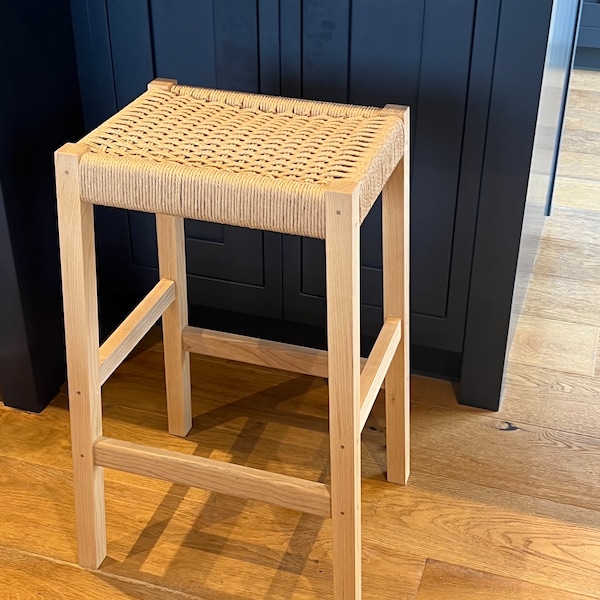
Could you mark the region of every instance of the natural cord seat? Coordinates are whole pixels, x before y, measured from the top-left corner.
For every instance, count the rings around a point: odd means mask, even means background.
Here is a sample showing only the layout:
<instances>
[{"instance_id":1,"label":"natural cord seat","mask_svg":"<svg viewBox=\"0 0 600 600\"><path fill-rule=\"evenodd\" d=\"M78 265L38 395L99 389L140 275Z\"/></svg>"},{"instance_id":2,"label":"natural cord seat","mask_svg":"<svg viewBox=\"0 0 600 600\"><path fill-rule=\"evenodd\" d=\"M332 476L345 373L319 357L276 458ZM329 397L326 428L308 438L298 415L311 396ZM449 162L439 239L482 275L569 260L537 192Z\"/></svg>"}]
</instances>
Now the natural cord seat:
<instances>
[{"instance_id":1,"label":"natural cord seat","mask_svg":"<svg viewBox=\"0 0 600 600\"><path fill-rule=\"evenodd\" d=\"M159 79L149 83L149 90L76 144L66 144L55 153L56 175L79 564L97 569L107 554L103 468L110 468L276 505L332 519L332 560L334 600L361 599L361 433L385 379L387 479L405 485L409 475L410 436L409 183L409 108L391 105L384 108L361 107L180 86L175 81ZM102 436L101 387L160 317L162 321L168 432L185 437L192 427L190 352L329 378L330 484L316 482ZM188 323L184 217L325 239L326 263L327 351L192 327ZM101 346L99 340L94 221L94 204L156 213L159 281ZM383 325L367 360L360 358L360 224L382 191Z\"/></svg>"},{"instance_id":2,"label":"natural cord seat","mask_svg":"<svg viewBox=\"0 0 600 600\"><path fill-rule=\"evenodd\" d=\"M90 150L81 160L81 188L83 201L156 213L163 213L226 224L319 238L325 238L325 194L335 180L350 180L358 185L361 223L401 157L403 133L402 118L396 113L375 108L290 99L166 84L151 89L81 140Z\"/></svg>"}]
</instances>

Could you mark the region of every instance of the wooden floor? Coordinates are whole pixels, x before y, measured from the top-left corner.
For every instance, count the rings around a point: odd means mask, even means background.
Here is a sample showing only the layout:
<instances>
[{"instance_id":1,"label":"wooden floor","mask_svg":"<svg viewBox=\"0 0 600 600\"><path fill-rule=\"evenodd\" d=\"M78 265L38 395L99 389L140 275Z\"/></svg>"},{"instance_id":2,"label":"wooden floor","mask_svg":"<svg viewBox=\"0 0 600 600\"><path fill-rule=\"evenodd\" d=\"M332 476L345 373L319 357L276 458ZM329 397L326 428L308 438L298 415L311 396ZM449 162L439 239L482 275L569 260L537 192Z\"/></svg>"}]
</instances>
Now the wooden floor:
<instances>
[{"instance_id":1,"label":"wooden floor","mask_svg":"<svg viewBox=\"0 0 600 600\"><path fill-rule=\"evenodd\" d=\"M413 475L407 488L388 484L384 479L385 432L380 400L363 434L364 599L473 600L485 599L548 600L600 599L600 362L598 350L600 311L600 75L575 73L555 201L557 210L547 226L509 364L504 403L499 414L456 406L454 386L445 382L413 377ZM97 572L77 567L67 405L63 394L40 416L0 407L0 599L206 599L331 599L331 531L329 522L285 510L107 470L108 558ZM208 359L193 360L194 429L186 441L167 435L160 344L150 336L141 350L121 367L104 388L106 435L324 481L328 474L326 383L322 380Z\"/></svg>"}]
</instances>

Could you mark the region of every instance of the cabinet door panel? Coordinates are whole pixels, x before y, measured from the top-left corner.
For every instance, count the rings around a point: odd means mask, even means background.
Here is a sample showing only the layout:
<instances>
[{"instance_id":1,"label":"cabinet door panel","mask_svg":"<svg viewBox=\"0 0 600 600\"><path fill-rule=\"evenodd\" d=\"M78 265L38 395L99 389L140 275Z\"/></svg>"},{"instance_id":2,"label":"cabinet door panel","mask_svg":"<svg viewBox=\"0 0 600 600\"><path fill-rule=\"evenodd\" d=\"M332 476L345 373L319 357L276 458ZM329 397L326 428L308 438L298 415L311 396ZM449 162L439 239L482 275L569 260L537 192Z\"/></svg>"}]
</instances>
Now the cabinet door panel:
<instances>
[{"instance_id":1,"label":"cabinet door panel","mask_svg":"<svg viewBox=\"0 0 600 600\"><path fill-rule=\"evenodd\" d=\"M258 92L260 88L259 73L258 4L239 0L130 0L125 3L118 0L105 0L112 61L116 108L121 108L145 90L147 83L156 76L178 79L181 83ZM281 236L259 231L186 220L186 245L190 303L276 318L281 316ZM100 271L109 282L103 288L123 286L132 298L141 296L156 280L157 268L154 216L142 213L108 210L100 207L98 224ZM260 0L262 23L272 23L276 7ZM272 64L274 58L263 56L264 65ZM263 52L275 49L275 44L263 46ZM116 302L108 291L105 303ZM115 108L106 106L107 116Z\"/></svg>"},{"instance_id":2,"label":"cabinet door panel","mask_svg":"<svg viewBox=\"0 0 600 600\"><path fill-rule=\"evenodd\" d=\"M303 22L305 48L304 55L303 90L309 89L311 96L380 106L390 103L410 105L413 125L411 245L412 258L411 295L415 344L420 342L420 331L438 327L448 320L448 293L451 283L456 214L476 0L460 0L450 3L439 0L423 2L388 0L353 0L350 23L339 15L331 32L345 39L338 29L348 26L347 68L335 78L331 78L333 64L339 65L341 51L333 42L321 41L319 62L307 56L306 39L320 39L314 21ZM324 302L324 271L322 255L311 241L295 244L284 240L287 282L297 273L298 281L293 289L285 287L285 318L313 324L323 324L324 309L308 306ZM379 201L363 225L361 233L361 257L363 284L363 333L375 334L381 319L381 228ZM466 306L452 314L454 336L445 336L444 349L459 351L462 343L462 321L466 310ZM336 4L336 14L343 10L344 4ZM306 64L309 59L311 69L306 73Z\"/></svg>"},{"instance_id":3,"label":"cabinet door panel","mask_svg":"<svg viewBox=\"0 0 600 600\"><path fill-rule=\"evenodd\" d=\"M239 283L256 286L264 285L265 277L263 261L257 259L263 255L263 234L259 231L232 227L198 221L186 220L185 227L186 237L187 271L190 276L204 277L225 282ZM157 269L156 240L155 220L153 215L131 211L129 215L129 223L133 265L148 268Z\"/></svg>"},{"instance_id":4,"label":"cabinet door panel","mask_svg":"<svg viewBox=\"0 0 600 600\"><path fill-rule=\"evenodd\" d=\"M465 119L475 6L474 0L457 0L451 3L440 0L428 0L425 5L423 44L413 151L412 178L413 193L411 219L412 226L411 249L414 267L411 274L413 313L442 317L446 317L454 234L454 228Z\"/></svg>"}]
</instances>

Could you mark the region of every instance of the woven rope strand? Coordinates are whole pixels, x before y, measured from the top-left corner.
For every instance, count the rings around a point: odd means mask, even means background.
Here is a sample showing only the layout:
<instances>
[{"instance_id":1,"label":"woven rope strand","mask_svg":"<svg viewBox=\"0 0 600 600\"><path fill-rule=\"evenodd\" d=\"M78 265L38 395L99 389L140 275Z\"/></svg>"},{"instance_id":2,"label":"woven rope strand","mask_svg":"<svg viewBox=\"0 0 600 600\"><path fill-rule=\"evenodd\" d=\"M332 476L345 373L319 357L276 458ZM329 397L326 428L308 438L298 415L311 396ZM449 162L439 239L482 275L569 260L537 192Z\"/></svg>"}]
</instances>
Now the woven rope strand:
<instances>
[{"instance_id":1,"label":"woven rope strand","mask_svg":"<svg viewBox=\"0 0 600 600\"><path fill-rule=\"evenodd\" d=\"M401 156L403 144L402 122L397 115L378 109L174 85L170 91L152 89L82 139L91 150L82 157L82 197L89 202L182 216L222 223L324 238L324 199L328 186L336 179L347 179L358 184L362 220L366 215Z\"/></svg>"}]
</instances>

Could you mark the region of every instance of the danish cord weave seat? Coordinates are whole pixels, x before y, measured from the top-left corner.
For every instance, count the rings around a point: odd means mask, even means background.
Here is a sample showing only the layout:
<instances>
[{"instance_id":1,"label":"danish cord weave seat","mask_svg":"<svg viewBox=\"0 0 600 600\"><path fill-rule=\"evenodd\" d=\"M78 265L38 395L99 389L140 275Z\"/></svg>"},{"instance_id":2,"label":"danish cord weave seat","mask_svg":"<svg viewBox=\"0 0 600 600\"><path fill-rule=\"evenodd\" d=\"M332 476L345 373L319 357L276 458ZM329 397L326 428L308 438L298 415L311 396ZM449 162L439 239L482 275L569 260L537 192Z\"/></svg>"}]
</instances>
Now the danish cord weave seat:
<instances>
[{"instance_id":1,"label":"danish cord weave seat","mask_svg":"<svg viewBox=\"0 0 600 600\"><path fill-rule=\"evenodd\" d=\"M258 500L333 519L333 587L335 600L356 600L361 597L360 434L385 378L388 481L405 484L409 474L409 296L408 292L409 110L405 107L389 105L382 109L240 93L179 85L173 80L154 80L144 94L75 144L64 145L56 154L56 169L79 561L83 567L98 568L106 555L103 467L113 468L218 492ZM103 437L100 388L157 320L162 317L169 432L185 437L192 425L189 351L324 377L329 379L331 483L315 482ZM194 328L188 325L183 218L326 239L328 351ZM93 214L93 204L156 213L160 277L158 283L106 341L99 345ZM360 359L359 226L383 190L382 227L384 323L368 359Z\"/></svg>"}]
</instances>

